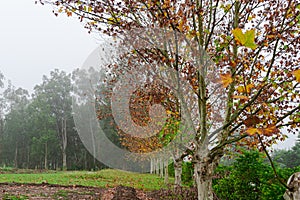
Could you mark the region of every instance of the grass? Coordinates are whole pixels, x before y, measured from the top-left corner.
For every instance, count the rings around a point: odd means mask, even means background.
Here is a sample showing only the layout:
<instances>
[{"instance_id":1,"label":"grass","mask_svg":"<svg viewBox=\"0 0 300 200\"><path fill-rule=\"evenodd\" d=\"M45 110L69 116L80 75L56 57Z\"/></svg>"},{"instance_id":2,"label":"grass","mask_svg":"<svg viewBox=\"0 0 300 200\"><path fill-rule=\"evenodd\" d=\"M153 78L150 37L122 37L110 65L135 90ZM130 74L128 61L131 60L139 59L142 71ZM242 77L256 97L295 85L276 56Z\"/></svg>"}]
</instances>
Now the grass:
<instances>
[{"instance_id":1,"label":"grass","mask_svg":"<svg viewBox=\"0 0 300 200\"><path fill-rule=\"evenodd\" d=\"M38 173L24 173L18 174L12 173L0 174L0 182L6 182L29 183L44 183L64 185L80 185L84 186L105 187L114 187L120 185L133 187L138 189L149 190L156 190L167 187L164 183L164 180L157 175L149 174L142 174L110 169L106 169L100 171L92 172L84 171L80 171L54 172L54 171ZM173 183L174 179L170 178L169 183Z\"/></svg>"},{"instance_id":2,"label":"grass","mask_svg":"<svg viewBox=\"0 0 300 200\"><path fill-rule=\"evenodd\" d=\"M3 199L6 200L25 200L29 199L27 196L23 195L18 195L18 196L6 194L7 195L4 195Z\"/></svg>"}]
</instances>

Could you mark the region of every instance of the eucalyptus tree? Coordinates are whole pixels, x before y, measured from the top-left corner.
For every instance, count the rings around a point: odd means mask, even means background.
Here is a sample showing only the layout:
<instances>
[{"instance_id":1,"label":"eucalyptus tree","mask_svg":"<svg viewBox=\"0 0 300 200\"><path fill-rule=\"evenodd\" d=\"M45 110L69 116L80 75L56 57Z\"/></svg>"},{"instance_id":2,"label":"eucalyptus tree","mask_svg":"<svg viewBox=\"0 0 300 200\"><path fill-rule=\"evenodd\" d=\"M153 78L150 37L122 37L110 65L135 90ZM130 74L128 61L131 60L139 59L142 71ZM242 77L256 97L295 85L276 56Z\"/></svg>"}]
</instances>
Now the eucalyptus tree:
<instances>
[{"instance_id":1,"label":"eucalyptus tree","mask_svg":"<svg viewBox=\"0 0 300 200\"><path fill-rule=\"evenodd\" d=\"M68 133L68 127L73 125L71 124L73 119L71 113L71 74L67 74L66 72L56 69L50 72L50 77L43 76L43 80L41 84L35 87L35 91L37 96L43 95L45 99L46 104L48 105L51 112L55 119L55 125L58 139L59 138L62 155L62 167L65 171L67 168L67 155Z\"/></svg>"}]
</instances>

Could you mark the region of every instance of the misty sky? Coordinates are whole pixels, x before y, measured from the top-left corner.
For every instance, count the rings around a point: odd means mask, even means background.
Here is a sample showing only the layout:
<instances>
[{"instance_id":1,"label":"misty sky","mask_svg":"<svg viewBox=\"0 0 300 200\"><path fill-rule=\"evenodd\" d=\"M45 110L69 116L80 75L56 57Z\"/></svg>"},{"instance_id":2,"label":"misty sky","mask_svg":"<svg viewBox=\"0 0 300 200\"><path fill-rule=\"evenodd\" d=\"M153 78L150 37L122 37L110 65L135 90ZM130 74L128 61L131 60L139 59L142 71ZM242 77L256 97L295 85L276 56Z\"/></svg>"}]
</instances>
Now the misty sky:
<instances>
[{"instance_id":1,"label":"misty sky","mask_svg":"<svg viewBox=\"0 0 300 200\"><path fill-rule=\"evenodd\" d=\"M97 39L91 35L75 17L66 17L65 13L57 17L52 12L52 7L48 5L42 6L34 3L34 0L1 0L0 11L0 70L8 80L9 78L15 86L24 88L32 92L34 85L41 83L42 75L48 75L50 71L56 68L62 69L69 72L76 68L81 67L85 60L89 55L97 46ZM296 136L291 136L288 140L283 143L279 143L278 148L287 148L294 144Z\"/></svg>"},{"instance_id":2,"label":"misty sky","mask_svg":"<svg viewBox=\"0 0 300 200\"><path fill-rule=\"evenodd\" d=\"M7 79L10 79L15 86L22 87L31 91L35 85L40 83L43 75L48 75L50 71L56 68L63 69L69 72L76 68L80 67L88 56L97 46L96 40L83 26L76 17L68 17L64 14L57 17L52 13L52 7L48 5L43 6L34 3L34 0L13 0L6 1L2 0L0 7L0 69Z\"/></svg>"}]
</instances>

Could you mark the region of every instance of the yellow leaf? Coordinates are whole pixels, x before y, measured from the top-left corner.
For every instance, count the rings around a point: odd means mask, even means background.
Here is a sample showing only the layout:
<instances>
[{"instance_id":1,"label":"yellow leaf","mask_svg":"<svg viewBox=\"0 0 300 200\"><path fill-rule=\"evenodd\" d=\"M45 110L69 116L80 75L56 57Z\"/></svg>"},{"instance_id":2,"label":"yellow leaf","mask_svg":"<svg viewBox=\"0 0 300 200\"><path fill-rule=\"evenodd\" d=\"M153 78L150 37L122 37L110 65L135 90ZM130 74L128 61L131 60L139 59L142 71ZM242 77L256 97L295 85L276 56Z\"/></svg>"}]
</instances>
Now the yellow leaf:
<instances>
[{"instance_id":1,"label":"yellow leaf","mask_svg":"<svg viewBox=\"0 0 300 200\"><path fill-rule=\"evenodd\" d=\"M236 41L240 43L242 45L246 47L250 48L254 50L257 48L257 44L256 46L254 39L255 39L255 29L247 30L244 34L240 28L235 28L237 29L232 30L232 32Z\"/></svg>"},{"instance_id":2,"label":"yellow leaf","mask_svg":"<svg viewBox=\"0 0 300 200\"><path fill-rule=\"evenodd\" d=\"M246 96L240 95L236 95L232 96L232 98L239 99L249 100L250 99Z\"/></svg>"},{"instance_id":3,"label":"yellow leaf","mask_svg":"<svg viewBox=\"0 0 300 200\"><path fill-rule=\"evenodd\" d=\"M107 19L109 25L110 23L111 25L117 23L119 23L121 20L121 18L117 17L118 18L112 17L111 17Z\"/></svg>"},{"instance_id":4,"label":"yellow leaf","mask_svg":"<svg viewBox=\"0 0 300 200\"><path fill-rule=\"evenodd\" d=\"M239 93L243 93L245 90L244 91L244 86L239 86L238 85L237 90Z\"/></svg>"},{"instance_id":5,"label":"yellow leaf","mask_svg":"<svg viewBox=\"0 0 300 200\"><path fill-rule=\"evenodd\" d=\"M251 89L255 87L254 86L253 84L248 84L246 87L247 94L248 93L250 93Z\"/></svg>"},{"instance_id":6,"label":"yellow leaf","mask_svg":"<svg viewBox=\"0 0 300 200\"><path fill-rule=\"evenodd\" d=\"M237 87L237 91L240 93L245 93L245 91L248 95L253 87L254 89L254 85L253 84L249 84L247 85L245 86L247 87L243 86L239 86Z\"/></svg>"},{"instance_id":7,"label":"yellow leaf","mask_svg":"<svg viewBox=\"0 0 300 200\"><path fill-rule=\"evenodd\" d=\"M172 113L172 111L168 110L165 112L169 115L173 114Z\"/></svg>"},{"instance_id":8,"label":"yellow leaf","mask_svg":"<svg viewBox=\"0 0 300 200\"><path fill-rule=\"evenodd\" d=\"M182 19L179 23L178 28L180 32L183 32L185 21L183 20Z\"/></svg>"},{"instance_id":9,"label":"yellow leaf","mask_svg":"<svg viewBox=\"0 0 300 200\"><path fill-rule=\"evenodd\" d=\"M296 77L296 81L299 82L300 82L300 69L296 70L291 73Z\"/></svg>"},{"instance_id":10,"label":"yellow leaf","mask_svg":"<svg viewBox=\"0 0 300 200\"><path fill-rule=\"evenodd\" d=\"M228 87L228 85L230 85L233 81L233 80L230 73L226 73L228 74L221 74L220 76L221 78L221 82L224 88Z\"/></svg>"},{"instance_id":11,"label":"yellow leaf","mask_svg":"<svg viewBox=\"0 0 300 200\"><path fill-rule=\"evenodd\" d=\"M245 37L245 36L240 28L235 28L237 29L232 30L232 32L234 36L236 41L237 41L241 44L244 45L246 40Z\"/></svg>"},{"instance_id":12,"label":"yellow leaf","mask_svg":"<svg viewBox=\"0 0 300 200\"><path fill-rule=\"evenodd\" d=\"M251 127L247 129L246 132L247 134L251 136L254 135L260 131L256 128Z\"/></svg>"}]
</instances>

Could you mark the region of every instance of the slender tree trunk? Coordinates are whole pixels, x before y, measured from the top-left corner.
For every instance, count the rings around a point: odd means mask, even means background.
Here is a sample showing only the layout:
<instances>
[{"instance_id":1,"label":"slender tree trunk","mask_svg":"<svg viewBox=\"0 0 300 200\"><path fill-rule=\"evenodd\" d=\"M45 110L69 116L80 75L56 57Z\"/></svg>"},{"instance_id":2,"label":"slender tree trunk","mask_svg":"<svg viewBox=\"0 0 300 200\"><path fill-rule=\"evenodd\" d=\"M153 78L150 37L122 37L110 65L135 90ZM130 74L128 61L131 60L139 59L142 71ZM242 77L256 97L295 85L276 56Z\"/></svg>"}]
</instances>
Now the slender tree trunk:
<instances>
[{"instance_id":1,"label":"slender tree trunk","mask_svg":"<svg viewBox=\"0 0 300 200\"><path fill-rule=\"evenodd\" d=\"M159 173L159 161L157 158L155 161L155 174L158 175Z\"/></svg>"},{"instance_id":2,"label":"slender tree trunk","mask_svg":"<svg viewBox=\"0 0 300 200\"><path fill-rule=\"evenodd\" d=\"M62 149L63 165L63 170L67 170L67 157L66 153L67 143L67 132L66 127L67 123L65 118L63 118L62 123L62 140L63 140L62 142L63 146L62 144Z\"/></svg>"},{"instance_id":3,"label":"slender tree trunk","mask_svg":"<svg viewBox=\"0 0 300 200\"><path fill-rule=\"evenodd\" d=\"M86 170L88 168L87 157L87 151L85 151L84 160L84 164Z\"/></svg>"},{"instance_id":4,"label":"slender tree trunk","mask_svg":"<svg viewBox=\"0 0 300 200\"><path fill-rule=\"evenodd\" d=\"M175 187L181 186L182 178L181 180L182 170L182 160L180 159L174 159L174 165L175 179L175 183L174 181Z\"/></svg>"},{"instance_id":5,"label":"slender tree trunk","mask_svg":"<svg viewBox=\"0 0 300 200\"><path fill-rule=\"evenodd\" d=\"M151 158L150 161L150 174L153 174L153 158Z\"/></svg>"},{"instance_id":6,"label":"slender tree trunk","mask_svg":"<svg viewBox=\"0 0 300 200\"><path fill-rule=\"evenodd\" d=\"M47 170L48 168L48 146L46 141L45 145L45 149L44 162L44 169Z\"/></svg>"},{"instance_id":7,"label":"slender tree trunk","mask_svg":"<svg viewBox=\"0 0 300 200\"><path fill-rule=\"evenodd\" d=\"M96 169L96 157L95 159L96 151L95 139L92 123L90 119L89 124L90 131L92 135L91 134L92 139L93 153L93 168Z\"/></svg>"},{"instance_id":8,"label":"slender tree trunk","mask_svg":"<svg viewBox=\"0 0 300 200\"><path fill-rule=\"evenodd\" d=\"M152 160L153 170L153 174L156 174L156 159L154 159Z\"/></svg>"},{"instance_id":9,"label":"slender tree trunk","mask_svg":"<svg viewBox=\"0 0 300 200\"><path fill-rule=\"evenodd\" d=\"M165 173L164 179L164 183L167 184L168 184L168 178L169 180L168 171L168 159L165 159L164 168L164 175Z\"/></svg>"},{"instance_id":10,"label":"slender tree trunk","mask_svg":"<svg viewBox=\"0 0 300 200\"><path fill-rule=\"evenodd\" d=\"M30 161L30 146L28 146L27 149L27 169L29 169Z\"/></svg>"},{"instance_id":11,"label":"slender tree trunk","mask_svg":"<svg viewBox=\"0 0 300 200\"><path fill-rule=\"evenodd\" d=\"M159 165L160 173L160 177L163 178L164 176L164 162L163 158L161 158L159 159L159 163L160 167Z\"/></svg>"},{"instance_id":12,"label":"slender tree trunk","mask_svg":"<svg viewBox=\"0 0 300 200\"><path fill-rule=\"evenodd\" d=\"M14 162L14 167L17 168L18 168L18 143L16 143L15 151Z\"/></svg>"}]
</instances>

